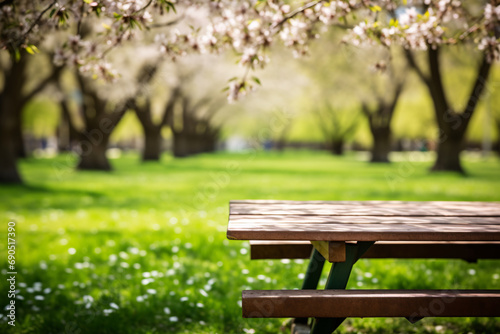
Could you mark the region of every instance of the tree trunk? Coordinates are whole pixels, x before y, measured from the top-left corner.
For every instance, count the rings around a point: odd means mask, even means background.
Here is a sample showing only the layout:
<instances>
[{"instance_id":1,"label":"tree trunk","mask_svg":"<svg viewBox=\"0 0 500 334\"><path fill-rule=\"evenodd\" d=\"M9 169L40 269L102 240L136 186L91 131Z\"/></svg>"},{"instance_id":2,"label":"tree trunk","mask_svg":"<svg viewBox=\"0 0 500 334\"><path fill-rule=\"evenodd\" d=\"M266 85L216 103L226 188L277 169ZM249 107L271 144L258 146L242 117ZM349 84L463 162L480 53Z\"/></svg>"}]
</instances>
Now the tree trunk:
<instances>
[{"instance_id":1,"label":"tree trunk","mask_svg":"<svg viewBox=\"0 0 500 334\"><path fill-rule=\"evenodd\" d=\"M21 122L21 110L23 106L23 100L22 91L25 80L26 57L23 52L21 58L18 62L13 62L11 66L4 74L4 85L3 90L0 94L0 183L23 183L17 169L17 159L23 151L24 147L22 143Z\"/></svg>"},{"instance_id":2,"label":"tree trunk","mask_svg":"<svg viewBox=\"0 0 500 334\"><path fill-rule=\"evenodd\" d=\"M181 132L174 132L173 137L173 153L174 157L186 157L192 154L191 151L192 144L190 139L189 136Z\"/></svg>"},{"instance_id":3,"label":"tree trunk","mask_svg":"<svg viewBox=\"0 0 500 334\"><path fill-rule=\"evenodd\" d=\"M343 139L333 139L331 145L331 152L335 155L341 156L344 152L344 143Z\"/></svg>"},{"instance_id":4,"label":"tree trunk","mask_svg":"<svg viewBox=\"0 0 500 334\"><path fill-rule=\"evenodd\" d=\"M211 133L210 133L206 135L205 134L204 141L205 145L204 152L207 153L214 153L217 147L217 135L215 135Z\"/></svg>"},{"instance_id":5,"label":"tree trunk","mask_svg":"<svg viewBox=\"0 0 500 334\"><path fill-rule=\"evenodd\" d=\"M24 142L22 131L22 111L27 101L24 98L22 91L27 80L26 75L26 68L28 61L28 55L22 51L20 60L13 62L9 71L6 75L5 82L9 84L4 88L5 92L5 99L10 100L9 107L14 109L12 119L15 123L11 139L14 143L17 157L22 158L26 157Z\"/></svg>"},{"instance_id":6,"label":"tree trunk","mask_svg":"<svg viewBox=\"0 0 500 334\"><path fill-rule=\"evenodd\" d=\"M18 155L16 141L14 141L16 129L16 115L17 109L13 108L9 103L10 99L6 99L4 94L0 94L0 183L23 183L17 168L17 161Z\"/></svg>"},{"instance_id":7,"label":"tree trunk","mask_svg":"<svg viewBox=\"0 0 500 334\"><path fill-rule=\"evenodd\" d=\"M379 163L390 163L389 157L389 153L391 152L391 132L390 127L381 127L377 128L371 127L371 132L373 139L373 144L371 152L371 158L370 162Z\"/></svg>"},{"instance_id":8,"label":"tree trunk","mask_svg":"<svg viewBox=\"0 0 500 334\"><path fill-rule=\"evenodd\" d=\"M152 128L148 129L144 128L145 134L145 140L142 158L143 161L159 161L162 151L162 144L161 127L156 128Z\"/></svg>"},{"instance_id":9,"label":"tree trunk","mask_svg":"<svg viewBox=\"0 0 500 334\"><path fill-rule=\"evenodd\" d=\"M497 140L496 149L497 156L498 155L500 158L500 134Z\"/></svg>"},{"instance_id":10,"label":"tree trunk","mask_svg":"<svg viewBox=\"0 0 500 334\"><path fill-rule=\"evenodd\" d=\"M61 152L67 152L71 150L70 129L69 121L65 113L61 113L61 117L58 126L56 134L57 134L58 146L58 151Z\"/></svg>"},{"instance_id":11,"label":"tree trunk","mask_svg":"<svg viewBox=\"0 0 500 334\"><path fill-rule=\"evenodd\" d=\"M500 117L499 117L495 119L497 128L497 137L496 148L496 152L500 158Z\"/></svg>"},{"instance_id":12,"label":"tree trunk","mask_svg":"<svg viewBox=\"0 0 500 334\"><path fill-rule=\"evenodd\" d=\"M217 135L211 134L198 134L179 132L174 132L173 141L173 155L176 157L185 157L197 154L204 153L210 153L216 151Z\"/></svg>"},{"instance_id":13,"label":"tree trunk","mask_svg":"<svg viewBox=\"0 0 500 334\"><path fill-rule=\"evenodd\" d=\"M463 169L460 162L460 154L464 140L466 130L484 90L491 70L491 65L486 54L483 54L483 59L477 71L477 74L465 107L461 113L456 113L451 107L446 97L441 72L441 68L439 60L439 48L428 48L427 54L430 74L427 76L417 64L410 51L406 51L407 58L409 62L426 85L432 98L435 113L440 135L437 151L437 156L435 164L431 169L433 171L452 171L464 173Z\"/></svg>"},{"instance_id":14,"label":"tree trunk","mask_svg":"<svg viewBox=\"0 0 500 334\"><path fill-rule=\"evenodd\" d=\"M277 151L282 152L284 150L285 146L285 140L281 138L274 143L274 149Z\"/></svg>"},{"instance_id":15,"label":"tree trunk","mask_svg":"<svg viewBox=\"0 0 500 334\"><path fill-rule=\"evenodd\" d=\"M24 103L19 103L18 110L18 112L16 112L16 123L14 135L13 139L15 143L16 147L16 153L19 158L26 158L27 156L25 147L24 142L22 127L22 112L24 107Z\"/></svg>"},{"instance_id":16,"label":"tree trunk","mask_svg":"<svg viewBox=\"0 0 500 334\"><path fill-rule=\"evenodd\" d=\"M464 135L454 131L452 136L447 135L443 135L438 144L437 149L437 157L435 163L431 169L433 171L452 171L457 172L464 173L464 170L461 165L460 154L463 148L463 141Z\"/></svg>"},{"instance_id":17,"label":"tree trunk","mask_svg":"<svg viewBox=\"0 0 500 334\"><path fill-rule=\"evenodd\" d=\"M106 156L106 152L110 136L132 103L132 98L128 98L117 104L112 112L106 112L108 105L108 101L104 98L100 97L92 83L86 79L77 71L76 75L83 98L81 108L81 112L84 118L85 128L79 135L80 145L80 160L77 166L78 170L95 170L110 171L112 168ZM68 119L72 119L68 111Z\"/></svg>"},{"instance_id":18,"label":"tree trunk","mask_svg":"<svg viewBox=\"0 0 500 334\"><path fill-rule=\"evenodd\" d=\"M80 160L77 166L77 169L82 170L99 170L110 171L112 168L106 156L106 151L107 149L109 136L104 135L102 139L97 141L89 140L85 140L80 143L81 149Z\"/></svg>"}]
</instances>

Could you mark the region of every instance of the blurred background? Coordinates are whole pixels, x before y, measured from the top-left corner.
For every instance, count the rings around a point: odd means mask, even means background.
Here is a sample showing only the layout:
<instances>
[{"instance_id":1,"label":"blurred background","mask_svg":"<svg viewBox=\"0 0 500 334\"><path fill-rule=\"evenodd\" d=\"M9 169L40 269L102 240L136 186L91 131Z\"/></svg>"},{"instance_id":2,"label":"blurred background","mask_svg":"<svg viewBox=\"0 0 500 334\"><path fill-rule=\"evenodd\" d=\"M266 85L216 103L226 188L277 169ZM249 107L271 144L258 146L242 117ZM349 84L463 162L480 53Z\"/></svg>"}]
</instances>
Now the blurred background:
<instances>
[{"instance_id":1,"label":"blurred background","mask_svg":"<svg viewBox=\"0 0 500 334\"><path fill-rule=\"evenodd\" d=\"M379 102L397 102L387 121L392 135L380 154L409 151L432 152L439 137L430 97L425 87L409 67L401 50L387 50L376 47L354 47L341 43L340 37L331 32L314 43L308 56L296 60L288 50L271 50L269 67L255 72L254 92L237 103L227 104L224 90L231 77L243 74L231 56L189 56L173 62L160 58L153 46L127 46L113 51L113 65L120 74L112 84L78 78L73 69L53 67L46 55L26 56L22 63L10 70L8 54L3 54L3 70L22 79L17 92L23 104L19 134L20 156L49 157L61 152L77 151L82 134L90 134L93 128L87 121L86 109L96 108L90 101L93 94L109 104L104 113L124 102L129 102L106 142L111 158L121 152L158 151L150 157L156 158L160 152L172 152L176 157L197 153L195 139L180 152L187 134L194 131L201 141L213 141L202 151L244 151L257 143L265 150L282 150L288 148L329 151L338 156L346 152L371 152L378 132L370 128L370 116L362 108L367 105L370 113L375 113ZM495 65L485 92L468 128L465 149L485 157L498 152L499 112L499 70ZM442 56L445 85L451 101L456 106L464 106L475 75L477 56L473 51L463 52L464 46L449 50ZM262 132L272 117L281 119L279 129ZM393 95L397 85L401 85L401 92L395 101ZM171 98L176 106L167 111ZM213 137L202 139L204 130ZM37 95L29 95L38 88ZM43 80L52 76L54 80Z\"/></svg>"}]
</instances>

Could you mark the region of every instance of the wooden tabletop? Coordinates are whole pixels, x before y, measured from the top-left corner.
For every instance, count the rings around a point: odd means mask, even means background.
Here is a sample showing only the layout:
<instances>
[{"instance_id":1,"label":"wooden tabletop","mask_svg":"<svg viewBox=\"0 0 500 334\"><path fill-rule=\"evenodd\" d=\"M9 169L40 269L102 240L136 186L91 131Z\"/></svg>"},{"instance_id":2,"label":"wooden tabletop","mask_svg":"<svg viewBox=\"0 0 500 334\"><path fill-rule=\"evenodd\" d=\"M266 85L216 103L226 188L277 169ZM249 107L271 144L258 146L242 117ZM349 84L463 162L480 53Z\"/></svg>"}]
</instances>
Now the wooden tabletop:
<instances>
[{"instance_id":1,"label":"wooden tabletop","mask_svg":"<svg viewBox=\"0 0 500 334\"><path fill-rule=\"evenodd\" d=\"M500 202L416 202L382 201L288 201L251 200L247 201L230 201L230 214L227 235L229 239L252 240L290 240L353 241L500 241Z\"/></svg>"}]
</instances>

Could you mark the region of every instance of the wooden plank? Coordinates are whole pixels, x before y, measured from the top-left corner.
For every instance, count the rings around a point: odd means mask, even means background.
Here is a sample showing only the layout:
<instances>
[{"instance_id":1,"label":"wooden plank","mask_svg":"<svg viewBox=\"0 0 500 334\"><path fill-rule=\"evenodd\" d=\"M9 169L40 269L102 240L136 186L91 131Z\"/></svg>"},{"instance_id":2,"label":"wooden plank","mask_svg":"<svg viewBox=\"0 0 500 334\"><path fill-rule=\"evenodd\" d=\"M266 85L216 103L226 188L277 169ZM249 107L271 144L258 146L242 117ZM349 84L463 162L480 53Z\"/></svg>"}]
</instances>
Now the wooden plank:
<instances>
[{"instance_id":1,"label":"wooden plank","mask_svg":"<svg viewBox=\"0 0 500 334\"><path fill-rule=\"evenodd\" d=\"M313 247L311 243L307 241L284 241L279 242L269 241L250 241L250 255L252 260L265 259L303 259L310 258Z\"/></svg>"},{"instance_id":2,"label":"wooden plank","mask_svg":"<svg viewBox=\"0 0 500 334\"><path fill-rule=\"evenodd\" d=\"M479 259L500 259L500 242L466 243L456 243L458 242L444 243L398 243L382 242L377 243L364 254L363 258L380 259L388 258L409 259L423 258L430 259L462 259L473 263Z\"/></svg>"},{"instance_id":3,"label":"wooden plank","mask_svg":"<svg viewBox=\"0 0 500 334\"><path fill-rule=\"evenodd\" d=\"M311 243L320 253L327 261L332 262L346 262L346 247L345 242L320 241L312 241Z\"/></svg>"},{"instance_id":4,"label":"wooden plank","mask_svg":"<svg viewBox=\"0 0 500 334\"><path fill-rule=\"evenodd\" d=\"M227 235L229 239L252 240L297 240L348 241L353 240L362 241L500 241L500 218L494 217L453 217L453 219L440 217L390 217L366 216L362 217L348 216L288 216L276 215L272 216L238 215L231 215L228 226Z\"/></svg>"},{"instance_id":5,"label":"wooden plank","mask_svg":"<svg viewBox=\"0 0 500 334\"><path fill-rule=\"evenodd\" d=\"M362 258L380 259L385 258L410 259L424 258L445 259L463 259L469 261L475 261L479 259L500 259L500 242L396 242L378 242L369 248ZM305 259L309 258L313 247L309 241L262 241L252 240L250 243L250 252L252 260L265 259Z\"/></svg>"},{"instance_id":6,"label":"wooden plank","mask_svg":"<svg viewBox=\"0 0 500 334\"><path fill-rule=\"evenodd\" d=\"M368 216L448 216L452 217L461 216L469 217L485 216L496 217L500 216L500 202L413 202L391 201L310 201L305 202L301 201L231 201L230 206L230 215L321 215Z\"/></svg>"},{"instance_id":7,"label":"wooden plank","mask_svg":"<svg viewBox=\"0 0 500 334\"><path fill-rule=\"evenodd\" d=\"M431 290L282 290L252 291L243 291L242 300L243 318L273 318L296 317L334 318L355 317L407 317L411 321L423 317L491 317L500 316L500 290L451 290L447 291Z\"/></svg>"}]
</instances>

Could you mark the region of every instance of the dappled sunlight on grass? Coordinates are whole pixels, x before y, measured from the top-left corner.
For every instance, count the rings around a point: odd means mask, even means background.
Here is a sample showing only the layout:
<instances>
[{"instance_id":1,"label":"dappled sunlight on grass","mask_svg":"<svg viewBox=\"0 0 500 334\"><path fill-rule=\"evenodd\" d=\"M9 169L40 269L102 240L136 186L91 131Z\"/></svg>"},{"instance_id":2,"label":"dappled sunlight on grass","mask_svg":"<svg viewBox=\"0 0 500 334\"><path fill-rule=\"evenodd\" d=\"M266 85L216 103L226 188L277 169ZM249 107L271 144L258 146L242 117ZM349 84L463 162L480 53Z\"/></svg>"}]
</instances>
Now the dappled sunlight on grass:
<instances>
[{"instance_id":1,"label":"dappled sunlight on grass","mask_svg":"<svg viewBox=\"0 0 500 334\"><path fill-rule=\"evenodd\" d=\"M27 186L5 186L0 189L0 217L2 221L16 220L18 285L17 319L24 332L109 333L153 333L157 332L202 333L277 333L282 325L282 319L242 319L241 314L241 289L291 289L300 287L306 265L302 260L250 261L248 242L226 240L229 199L351 200L500 200L500 162L494 159L486 161L466 161L467 177L454 174L428 174L429 161L411 161L411 156L398 158L398 162L390 165L371 165L351 155L337 159L325 153L299 152L244 154L218 154L179 159L164 156L162 162L142 164L136 155L126 154L112 162L115 168L113 172L73 172L63 156L52 159L29 159L22 162L21 169L27 182ZM480 261L476 264L457 261L362 260L354 268L348 288L500 288L498 261ZM404 319L349 320L341 330L345 332L429 332L500 331L498 321L494 319L426 319L412 326ZM1 230L0 247L6 249L5 230ZM0 330L6 329L5 312L1 311ZM2 309L9 300L3 294L0 298ZM1 268L6 268L6 260L1 259Z\"/></svg>"}]
</instances>

